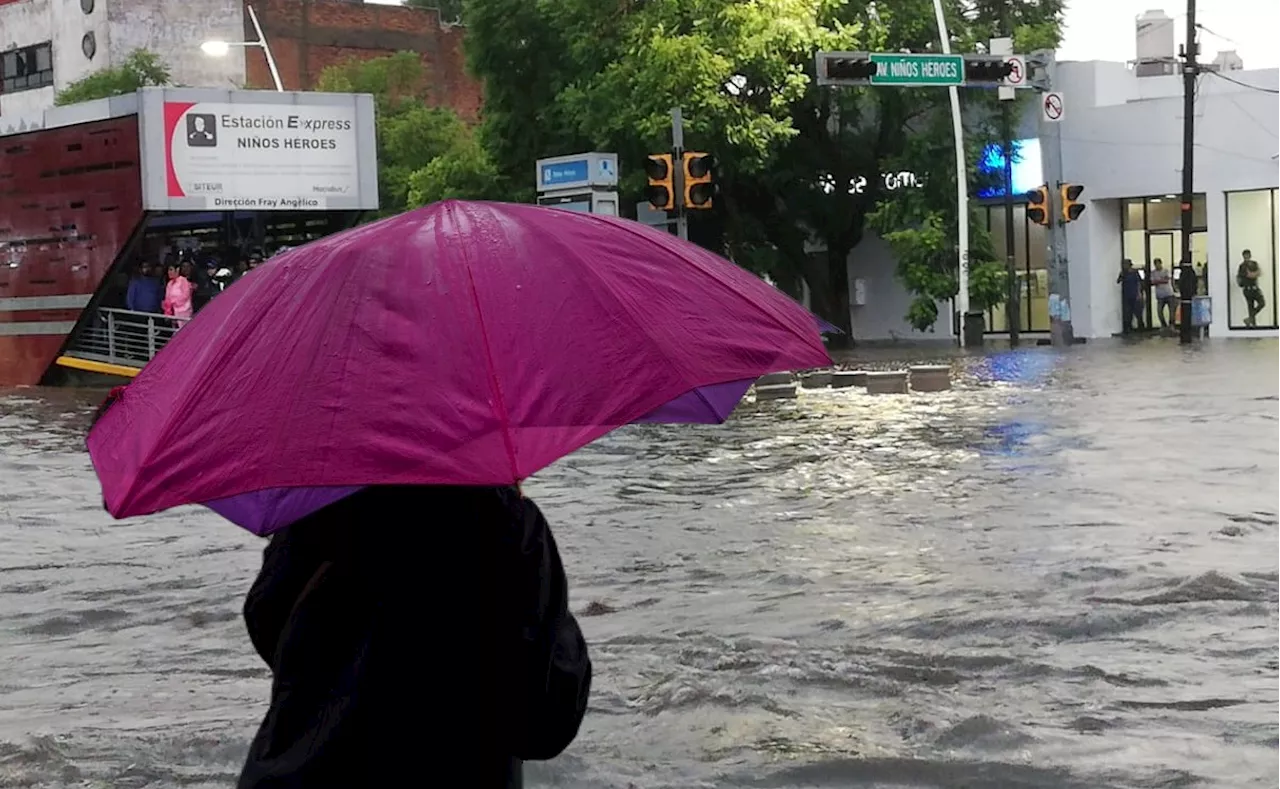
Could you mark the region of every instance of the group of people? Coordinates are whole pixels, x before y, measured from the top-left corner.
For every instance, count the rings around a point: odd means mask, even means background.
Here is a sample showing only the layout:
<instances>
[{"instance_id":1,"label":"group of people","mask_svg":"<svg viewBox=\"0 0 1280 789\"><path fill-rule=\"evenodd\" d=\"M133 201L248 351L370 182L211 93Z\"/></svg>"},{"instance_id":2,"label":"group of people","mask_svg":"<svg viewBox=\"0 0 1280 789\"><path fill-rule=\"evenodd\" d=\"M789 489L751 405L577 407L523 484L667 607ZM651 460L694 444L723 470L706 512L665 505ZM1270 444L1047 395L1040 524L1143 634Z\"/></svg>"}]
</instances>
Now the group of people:
<instances>
[{"instance_id":1,"label":"group of people","mask_svg":"<svg viewBox=\"0 0 1280 789\"><path fill-rule=\"evenodd\" d=\"M198 265L194 255L184 251L175 258L171 257L163 266L144 261L130 278L125 299L125 307L130 311L170 316L180 323L190 318L215 296L237 279L260 264L264 256L256 252L248 254L238 266L220 266L215 259L209 258Z\"/></svg>"},{"instance_id":2,"label":"group of people","mask_svg":"<svg viewBox=\"0 0 1280 789\"><path fill-rule=\"evenodd\" d=\"M1122 305L1122 331L1127 334L1147 328L1143 308L1146 302L1148 288L1156 307L1156 315L1162 328L1168 328L1175 318L1177 294L1174 289L1174 273L1166 269L1162 259L1157 258L1152 261L1149 283L1143 276L1142 272L1134 266L1130 259L1124 259L1116 282L1121 285ZM1191 277L1198 276L1192 271Z\"/></svg>"},{"instance_id":3,"label":"group of people","mask_svg":"<svg viewBox=\"0 0 1280 789\"><path fill-rule=\"evenodd\" d=\"M1142 271L1134 266L1130 259L1124 259L1116 282L1121 286L1122 304L1122 332L1127 333L1147 329L1144 307L1149 289L1156 308L1156 315L1162 329L1169 327L1174 321L1178 296L1174 288L1175 280L1180 274L1166 269L1162 259L1154 258L1148 281ZM1261 270L1250 250L1246 249L1241 252L1242 259L1236 271L1236 284L1243 294L1248 314L1244 321L1245 326L1253 327L1257 325L1257 317L1267 305L1259 281ZM1205 271L1202 264L1191 274L1198 286L1192 289L1199 295L1205 295Z\"/></svg>"}]
</instances>

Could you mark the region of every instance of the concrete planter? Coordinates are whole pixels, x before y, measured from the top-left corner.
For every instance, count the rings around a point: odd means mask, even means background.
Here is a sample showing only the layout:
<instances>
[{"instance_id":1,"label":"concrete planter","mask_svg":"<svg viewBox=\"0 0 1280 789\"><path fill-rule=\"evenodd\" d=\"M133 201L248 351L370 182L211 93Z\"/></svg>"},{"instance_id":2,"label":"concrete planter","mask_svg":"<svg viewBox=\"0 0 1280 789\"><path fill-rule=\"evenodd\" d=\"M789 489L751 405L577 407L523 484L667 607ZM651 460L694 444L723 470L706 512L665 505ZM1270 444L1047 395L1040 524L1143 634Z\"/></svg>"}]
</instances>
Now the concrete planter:
<instances>
[{"instance_id":1,"label":"concrete planter","mask_svg":"<svg viewBox=\"0 0 1280 789\"><path fill-rule=\"evenodd\" d=\"M816 389L828 387L832 385L832 371L819 371L807 374L801 378L801 386L806 389Z\"/></svg>"},{"instance_id":2,"label":"concrete planter","mask_svg":"<svg viewBox=\"0 0 1280 789\"><path fill-rule=\"evenodd\" d=\"M757 402L761 402L786 399L795 399L797 395L797 389L795 385L791 383L784 384L762 385L756 386L756 398Z\"/></svg>"},{"instance_id":3,"label":"concrete planter","mask_svg":"<svg viewBox=\"0 0 1280 789\"><path fill-rule=\"evenodd\" d=\"M835 371L832 375L832 388L866 387L867 373L864 371Z\"/></svg>"},{"instance_id":4,"label":"concrete planter","mask_svg":"<svg viewBox=\"0 0 1280 789\"><path fill-rule=\"evenodd\" d=\"M951 371L949 366L941 366L924 365L910 367L910 386L912 390L919 392L931 392L946 391L951 389Z\"/></svg>"},{"instance_id":5,"label":"concrete planter","mask_svg":"<svg viewBox=\"0 0 1280 789\"><path fill-rule=\"evenodd\" d=\"M892 371L890 372L870 372L866 374L866 386L869 394L904 394L908 392L908 373L904 371Z\"/></svg>"},{"instance_id":6,"label":"concrete planter","mask_svg":"<svg viewBox=\"0 0 1280 789\"><path fill-rule=\"evenodd\" d=\"M793 375L789 372L780 372L778 373L770 373L758 379L756 383L757 386L789 385L793 383Z\"/></svg>"}]
</instances>

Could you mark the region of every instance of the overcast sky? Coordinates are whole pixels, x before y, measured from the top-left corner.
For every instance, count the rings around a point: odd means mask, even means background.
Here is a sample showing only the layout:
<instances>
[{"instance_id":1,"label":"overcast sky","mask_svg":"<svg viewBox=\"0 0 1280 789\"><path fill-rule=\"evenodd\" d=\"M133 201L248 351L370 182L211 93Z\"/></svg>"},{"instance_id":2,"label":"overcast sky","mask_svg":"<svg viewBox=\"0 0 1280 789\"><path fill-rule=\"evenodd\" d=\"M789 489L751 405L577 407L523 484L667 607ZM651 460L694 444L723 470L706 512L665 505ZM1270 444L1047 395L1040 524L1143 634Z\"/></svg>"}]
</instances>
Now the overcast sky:
<instances>
[{"instance_id":1,"label":"overcast sky","mask_svg":"<svg viewBox=\"0 0 1280 789\"><path fill-rule=\"evenodd\" d=\"M1175 21L1175 47L1185 41L1186 2L1171 3L1163 0L1067 0L1066 31L1059 58L1065 60L1105 60L1128 61L1135 57L1135 18L1148 9L1161 9ZM1275 39L1280 31L1280 2L1276 0L1200 0L1197 5L1197 21L1201 28L1200 40L1201 60L1210 61L1219 50L1236 50L1244 62L1245 69L1280 67L1280 54Z\"/></svg>"},{"instance_id":2,"label":"overcast sky","mask_svg":"<svg viewBox=\"0 0 1280 789\"><path fill-rule=\"evenodd\" d=\"M1185 40L1185 2L1166 0L1068 0L1066 35L1058 57L1064 60L1101 60L1128 61L1135 57L1135 18L1147 9L1162 9L1175 20L1175 35L1177 44ZM1272 68L1280 66L1280 48L1277 44L1277 36L1280 32L1280 0L1200 0L1198 4L1198 23L1202 26L1201 41L1202 60L1211 61L1218 51L1233 49L1243 58L1245 68ZM367 0L387 4L398 4L400 0Z\"/></svg>"}]
</instances>

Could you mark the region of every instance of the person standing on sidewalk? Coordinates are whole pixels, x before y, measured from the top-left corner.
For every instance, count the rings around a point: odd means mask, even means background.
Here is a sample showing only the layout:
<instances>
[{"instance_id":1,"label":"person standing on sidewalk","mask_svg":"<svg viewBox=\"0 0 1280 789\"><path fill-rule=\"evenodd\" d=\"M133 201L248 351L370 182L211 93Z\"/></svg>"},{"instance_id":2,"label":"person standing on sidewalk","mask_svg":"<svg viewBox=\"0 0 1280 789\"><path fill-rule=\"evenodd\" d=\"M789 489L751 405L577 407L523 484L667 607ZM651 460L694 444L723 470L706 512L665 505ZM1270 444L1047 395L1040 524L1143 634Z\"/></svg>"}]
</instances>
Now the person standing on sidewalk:
<instances>
[{"instance_id":1,"label":"person standing on sidewalk","mask_svg":"<svg viewBox=\"0 0 1280 789\"><path fill-rule=\"evenodd\" d=\"M1153 261L1153 269L1150 279L1156 304L1157 316L1162 328L1168 328L1175 313L1175 297L1172 282L1171 272L1165 269L1162 260L1158 258ZM1166 318L1166 308L1169 314Z\"/></svg>"},{"instance_id":2,"label":"person standing on sidewalk","mask_svg":"<svg viewBox=\"0 0 1280 789\"><path fill-rule=\"evenodd\" d=\"M1247 249L1242 251L1242 260L1237 271L1237 284L1242 290L1249 316L1244 320L1244 324L1249 327L1257 327L1257 316L1266 307L1266 302L1258 283L1260 268L1256 261L1252 259L1251 251Z\"/></svg>"},{"instance_id":3,"label":"person standing on sidewalk","mask_svg":"<svg viewBox=\"0 0 1280 789\"><path fill-rule=\"evenodd\" d=\"M1121 285L1122 307L1122 333L1127 334L1134 332L1134 323L1136 318L1139 330L1142 326L1141 312L1143 279L1134 267L1131 260L1126 258L1122 262L1121 271L1115 282Z\"/></svg>"}]
</instances>

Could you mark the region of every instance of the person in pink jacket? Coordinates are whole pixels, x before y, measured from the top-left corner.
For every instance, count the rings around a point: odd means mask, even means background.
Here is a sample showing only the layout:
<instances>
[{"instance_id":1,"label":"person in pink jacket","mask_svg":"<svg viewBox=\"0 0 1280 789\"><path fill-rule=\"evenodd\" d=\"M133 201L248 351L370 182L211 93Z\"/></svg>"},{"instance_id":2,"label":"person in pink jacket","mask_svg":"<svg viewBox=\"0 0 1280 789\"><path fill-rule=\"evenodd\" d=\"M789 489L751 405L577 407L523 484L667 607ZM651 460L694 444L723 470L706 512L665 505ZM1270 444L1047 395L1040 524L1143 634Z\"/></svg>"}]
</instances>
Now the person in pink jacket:
<instances>
[{"instance_id":1,"label":"person in pink jacket","mask_svg":"<svg viewBox=\"0 0 1280 789\"><path fill-rule=\"evenodd\" d=\"M168 280L165 290L165 295L162 306L165 315L181 319L190 319L193 314L193 304L194 286L191 281L177 265L170 265L168 269ZM186 320L178 322L180 327Z\"/></svg>"}]
</instances>

